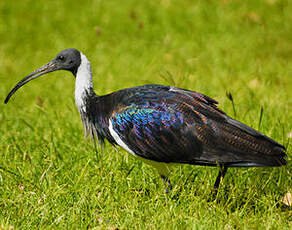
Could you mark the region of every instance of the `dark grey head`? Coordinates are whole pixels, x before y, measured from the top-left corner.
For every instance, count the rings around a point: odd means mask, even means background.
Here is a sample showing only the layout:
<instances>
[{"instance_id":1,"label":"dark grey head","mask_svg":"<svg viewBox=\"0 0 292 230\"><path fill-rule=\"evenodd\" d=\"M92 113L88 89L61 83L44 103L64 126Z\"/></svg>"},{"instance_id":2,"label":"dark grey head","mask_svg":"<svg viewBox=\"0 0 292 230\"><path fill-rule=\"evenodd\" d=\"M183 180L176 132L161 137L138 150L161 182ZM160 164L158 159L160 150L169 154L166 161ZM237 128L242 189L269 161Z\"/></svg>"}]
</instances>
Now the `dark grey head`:
<instances>
[{"instance_id":1,"label":"dark grey head","mask_svg":"<svg viewBox=\"0 0 292 230\"><path fill-rule=\"evenodd\" d=\"M53 61L55 61L58 67L58 70L66 70L71 71L74 76L76 76L77 70L81 63L81 56L79 51L73 48L69 48L60 52Z\"/></svg>"},{"instance_id":2,"label":"dark grey head","mask_svg":"<svg viewBox=\"0 0 292 230\"><path fill-rule=\"evenodd\" d=\"M56 58L27 76L20 81L16 85L9 93L6 98L4 102L6 104L9 100L10 98L19 88L27 83L32 80L38 77L47 73L59 70L66 70L72 72L73 75L76 76L77 70L81 63L81 56L79 51L73 48L69 48L60 52L56 57Z\"/></svg>"}]
</instances>

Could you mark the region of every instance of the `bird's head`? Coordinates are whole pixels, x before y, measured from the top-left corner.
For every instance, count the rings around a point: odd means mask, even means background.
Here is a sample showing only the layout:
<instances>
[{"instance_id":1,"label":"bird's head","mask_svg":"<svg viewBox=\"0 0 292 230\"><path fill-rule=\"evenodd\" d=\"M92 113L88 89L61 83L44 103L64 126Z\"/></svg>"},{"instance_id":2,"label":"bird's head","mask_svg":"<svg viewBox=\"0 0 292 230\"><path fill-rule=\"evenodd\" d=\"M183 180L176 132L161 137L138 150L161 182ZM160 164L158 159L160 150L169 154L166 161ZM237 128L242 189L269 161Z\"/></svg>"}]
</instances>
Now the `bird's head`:
<instances>
[{"instance_id":1,"label":"bird's head","mask_svg":"<svg viewBox=\"0 0 292 230\"><path fill-rule=\"evenodd\" d=\"M30 81L37 78L38 77L47 73L59 70L66 70L72 72L73 75L76 76L77 70L81 63L81 55L79 51L73 48L69 48L60 52L56 57L56 58L27 76L17 83L14 88L10 91L6 98L4 102L6 104L9 100L12 95L21 87Z\"/></svg>"}]
</instances>

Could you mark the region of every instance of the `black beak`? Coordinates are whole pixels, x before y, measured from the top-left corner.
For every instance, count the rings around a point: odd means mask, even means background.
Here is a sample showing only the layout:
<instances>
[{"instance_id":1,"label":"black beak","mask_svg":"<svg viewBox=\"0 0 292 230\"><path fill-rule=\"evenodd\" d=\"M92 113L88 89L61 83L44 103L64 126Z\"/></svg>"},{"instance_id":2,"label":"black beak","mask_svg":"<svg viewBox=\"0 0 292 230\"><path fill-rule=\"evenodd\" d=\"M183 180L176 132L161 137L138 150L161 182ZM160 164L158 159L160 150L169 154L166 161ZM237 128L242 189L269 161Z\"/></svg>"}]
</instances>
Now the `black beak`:
<instances>
[{"instance_id":1,"label":"black beak","mask_svg":"<svg viewBox=\"0 0 292 230\"><path fill-rule=\"evenodd\" d=\"M47 73L55 71L59 69L60 69L57 64L56 60L52 60L47 64L38 69L24 78L16 84L14 88L10 91L5 100L4 103L7 104L11 96L21 87L30 81L37 78L38 77Z\"/></svg>"}]
</instances>

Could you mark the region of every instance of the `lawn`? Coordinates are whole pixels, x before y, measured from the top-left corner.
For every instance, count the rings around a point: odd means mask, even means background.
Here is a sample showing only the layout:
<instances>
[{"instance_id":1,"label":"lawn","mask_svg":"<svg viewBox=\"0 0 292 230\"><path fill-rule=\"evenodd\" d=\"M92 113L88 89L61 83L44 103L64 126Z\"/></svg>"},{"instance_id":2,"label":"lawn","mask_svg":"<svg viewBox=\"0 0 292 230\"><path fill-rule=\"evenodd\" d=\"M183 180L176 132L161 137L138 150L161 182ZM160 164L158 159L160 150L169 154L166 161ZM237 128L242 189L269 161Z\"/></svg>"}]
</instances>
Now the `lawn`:
<instances>
[{"instance_id":1,"label":"lawn","mask_svg":"<svg viewBox=\"0 0 292 230\"><path fill-rule=\"evenodd\" d=\"M39 1L27 0L9 1L1 0L0 5L0 100L0 229L248 229L292 229L292 209L282 203L283 196L292 190L291 138L292 138L292 4L290 0L262 0L256 1L214 0L198 1L184 0L139 1L97 0L91 1L63 0ZM187 165L174 168L170 178L175 188L168 194L164 194L164 185L156 171L131 156L122 149L116 149L109 145L94 147L93 141L84 138L81 120L74 101L74 79L70 73L60 71L46 75L28 84L18 91L6 106L2 102L13 86L22 78L55 57L58 52L69 47L77 48L85 54L92 63L95 92L101 95L120 89L151 83L177 86L203 93L219 101L219 107L231 116L257 129L276 140L287 148L288 166L280 168L242 168L230 169L221 185L216 201L210 201L210 193L218 172L217 168ZM235 110L226 95L227 91L233 95Z\"/></svg>"}]
</instances>

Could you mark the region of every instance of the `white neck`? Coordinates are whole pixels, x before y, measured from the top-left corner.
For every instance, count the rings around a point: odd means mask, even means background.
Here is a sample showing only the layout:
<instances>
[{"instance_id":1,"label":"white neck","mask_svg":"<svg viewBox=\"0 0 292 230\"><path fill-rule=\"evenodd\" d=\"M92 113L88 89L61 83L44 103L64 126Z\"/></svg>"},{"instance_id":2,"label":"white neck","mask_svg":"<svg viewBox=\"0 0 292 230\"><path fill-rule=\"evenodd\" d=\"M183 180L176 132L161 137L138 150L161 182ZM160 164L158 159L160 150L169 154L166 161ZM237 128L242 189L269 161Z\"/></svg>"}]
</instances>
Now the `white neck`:
<instances>
[{"instance_id":1,"label":"white neck","mask_svg":"<svg viewBox=\"0 0 292 230\"><path fill-rule=\"evenodd\" d=\"M75 101L76 105L80 112L85 112L84 96L86 95L86 91L88 91L93 88L92 81L92 74L90 62L88 60L85 55L80 52L81 58L81 63L77 71L75 85Z\"/></svg>"}]
</instances>

